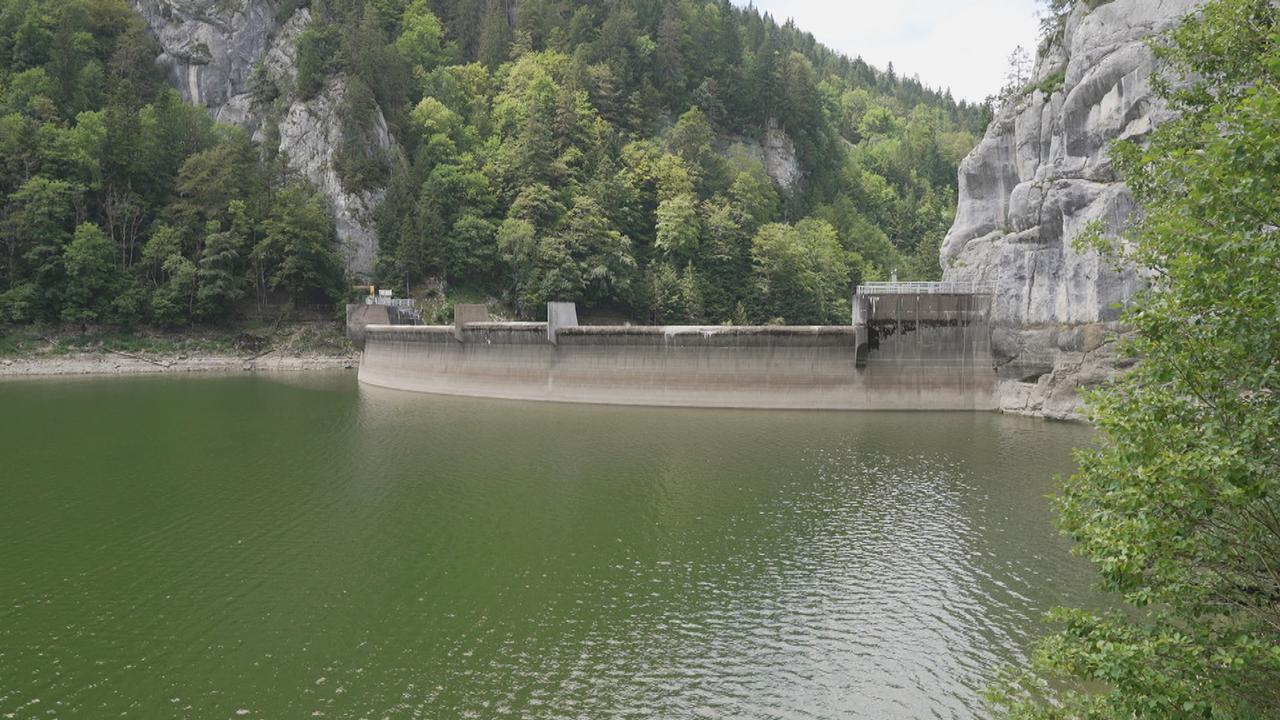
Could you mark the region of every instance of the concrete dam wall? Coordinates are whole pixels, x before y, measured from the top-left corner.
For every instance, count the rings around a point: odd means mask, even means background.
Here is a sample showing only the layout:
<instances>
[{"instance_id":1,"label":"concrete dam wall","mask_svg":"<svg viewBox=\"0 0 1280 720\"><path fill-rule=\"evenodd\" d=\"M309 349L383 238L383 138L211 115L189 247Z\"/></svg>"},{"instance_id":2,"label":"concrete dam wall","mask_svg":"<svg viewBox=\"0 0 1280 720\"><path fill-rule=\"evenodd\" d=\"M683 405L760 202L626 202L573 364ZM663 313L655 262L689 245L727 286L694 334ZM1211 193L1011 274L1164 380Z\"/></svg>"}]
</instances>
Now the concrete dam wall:
<instances>
[{"instance_id":1,"label":"concrete dam wall","mask_svg":"<svg viewBox=\"0 0 1280 720\"><path fill-rule=\"evenodd\" d=\"M995 382L988 328L970 313L945 317L919 311L905 318L895 302L895 318L867 307L863 323L855 326L558 326L565 309L552 309L552 323L461 322L453 326L367 326L359 379L367 384L423 392L525 400L696 407L803 409L923 409L992 410Z\"/></svg>"}]
</instances>

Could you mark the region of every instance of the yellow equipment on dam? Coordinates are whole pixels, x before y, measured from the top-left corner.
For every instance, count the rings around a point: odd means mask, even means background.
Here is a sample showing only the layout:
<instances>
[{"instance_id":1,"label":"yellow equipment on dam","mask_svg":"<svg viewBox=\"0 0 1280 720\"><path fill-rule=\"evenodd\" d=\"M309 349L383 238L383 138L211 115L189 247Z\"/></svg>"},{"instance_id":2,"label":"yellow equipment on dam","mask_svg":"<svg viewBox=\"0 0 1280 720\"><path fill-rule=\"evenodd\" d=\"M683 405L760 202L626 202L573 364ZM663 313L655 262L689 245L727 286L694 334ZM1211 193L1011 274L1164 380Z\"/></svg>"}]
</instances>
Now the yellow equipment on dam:
<instances>
[{"instance_id":1,"label":"yellow equipment on dam","mask_svg":"<svg viewBox=\"0 0 1280 720\"><path fill-rule=\"evenodd\" d=\"M939 283L861 286L854 298L853 324L846 326L581 326L572 303L549 303L548 322L492 322L483 306L458 305L453 326L369 325L363 328L364 350L358 378L366 384L424 392L514 399L615 404L703 407L799 409L994 409L995 371L990 349L989 290Z\"/></svg>"}]
</instances>

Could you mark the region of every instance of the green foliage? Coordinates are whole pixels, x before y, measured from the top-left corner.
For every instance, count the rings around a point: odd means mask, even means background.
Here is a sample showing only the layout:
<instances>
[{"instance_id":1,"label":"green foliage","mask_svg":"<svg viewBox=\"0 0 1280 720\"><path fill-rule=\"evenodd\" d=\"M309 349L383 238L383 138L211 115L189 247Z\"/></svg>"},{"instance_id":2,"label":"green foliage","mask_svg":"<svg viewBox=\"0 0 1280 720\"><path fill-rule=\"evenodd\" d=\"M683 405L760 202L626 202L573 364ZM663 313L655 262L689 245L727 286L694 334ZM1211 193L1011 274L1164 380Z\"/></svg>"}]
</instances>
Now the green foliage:
<instances>
[{"instance_id":1,"label":"green foliage","mask_svg":"<svg viewBox=\"0 0 1280 720\"><path fill-rule=\"evenodd\" d=\"M755 228L779 216L781 204L777 189L765 172L763 166L755 162L749 169L738 173L729 191L730 196L736 205L745 213L750 225Z\"/></svg>"},{"instance_id":2,"label":"green foliage","mask_svg":"<svg viewBox=\"0 0 1280 720\"><path fill-rule=\"evenodd\" d=\"M751 237L768 224L822 217L835 230L842 287L863 274L929 275L939 220L954 209L956 165L983 127L986 110L832 52L792 26L726 0L571 2L567 0L317 0L309 5L311 20L297 39L296 83L287 88L259 61L247 81L256 109L271 115L288 102L318 98L335 106L339 128L331 165L348 192L386 192L375 218L380 246L376 280L411 290L435 278L494 293L530 316L544 300L570 300L679 321L828 318L828 298L780 304L758 294L751 261ZM245 133L217 126L166 88L153 62L159 48L124 0L0 0L0 318L60 318L68 285L65 248L82 221L98 226L112 245L120 300L97 316L178 324L229 321L248 295L262 301L274 288L301 297L337 289L334 233L320 222L323 206ZM764 171L761 147L794 146L799 182L784 189ZM299 5L292 0L277 8L281 16ZM388 133L404 152L385 146Z\"/></svg>"},{"instance_id":3,"label":"green foliage","mask_svg":"<svg viewBox=\"0 0 1280 720\"><path fill-rule=\"evenodd\" d=\"M937 275L936 261L928 261L954 208L956 167L985 124L985 111L823 49L810 36L725 0L597 3L544 0L520 3L509 24L506 3L453 0L401 3L372 0L390 57L349 47L350 25L362 22L361 2L319 7L305 44L330 47L319 73L369 85L375 101L351 101L352 110L380 110L403 147L407 163L370 172L342 142L337 167L347 189L387 188L388 199L378 213L381 248L379 279L409 289L434 277L494 291L527 316L547 299L572 300L677 320L719 322L771 317L752 277L750 238L765 224L820 216L830 222L840 250L841 289L863 274ZM795 147L801 181L792 189L779 186L745 148L779 142L779 130ZM382 72L371 74L347 57L362 53L380 58ZM792 303L795 319L838 315ZM414 78L393 87L380 76ZM352 115L343 128L369 124ZM367 137L350 148L368 147Z\"/></svg>"},{"instance_id":4,"label":"green foliage","mask_svg":"<svg viewBox=\"0 0 1280 720\"><path fill-rule=\"evenodd\" d=\"M112 298L112 292L118 284L113 245L99 227L89 223L84 223L77 227L72 240L63 251L63 261L67 278L67 288L61 317L68 322L88 323L102 319Z\"/></svg>"},{"instance_id":5,"label":"green foliage","mask_svg":"<svg viewBox=\"0 0 1280 720\"><path fill-rule=\"evenodd\" d=\"M1039 82L1029 85L1024 89L1024 93L1029 94L1038 91L1042 92L1046 94L1051 94L1062 89L1065 81L1065 71L1059 70L1047 76Z\"/></svg>"},{"instance_id":6,"label":"green foliage","mask_svg":"<svg viewBox=\"0 0 1280 720\"><path fill-rule=\"evenodd\" d=\"M341 133L340 139L333 156L333 166L345 189L352 192L365 192L384 186L391 167L391 161L380 144L376 129L372 123L372 113L377 106L373 91L358 76L348 80L337 112Z\"/></svg>"},{"instance_id":7,"label":"green foliage","mask_svg":"<svg viewBox=\"0 0 1280 720\"><path fill-rule=\"evenodd\" d=\"M761 297L760 308L763 320L783 318L790 322L808 324L828 324L841 322L847 311L847 296L850 291L846 256L838 242L835 229L823 220L806 219L793 226L782 224L770 224L761 228L752 241L753 274L757 291Z\"/></svg>"},{"instance_id":8,"label":"green foliage","mask_svg":"<svg viewBox=\"0 0 1280 720\"><path fill-rule=\"evenodd\" d=\"M304 194L316 203L311 189L278 192L289 183L263 161L259 150L241 130L216 127L202 108L186 106L155 69L156 47L140 17L123 0L0 0L0 322L52 321L129 324L146 321L169 325L231 319L249 286L266 289L277 273L293 293L329 292L338 287L332 233L321 236L322 252L297 248L293 255L324 257L303 266L324 265L323 271L288 273L293 256L251 258L276 198ZM252 83L261 102L270 102L271 81L259 66Z\"/></svg>"},{"instance_id":9,"label":"green foliage","mask_svg":"<svg viewBox=\"0 0 1280 720\"><path fill-rule=\"evenodd\" d=\"M263 272L272 288L289 292L297 299L309 292L318 291L331 299L339 297L342 291L342 275L340 259L337 254L334 225L329 210L308 186L294 183L279 191L262 225L263 238L253 250L253 256L267 269Z\"/></svg>"},{"instance_id":10,"label":"green foliage","mask_svg":"<svg viewBox=\"0 0 1280 720\"><path fill-rule=\"evenodd\" d=\"M439 20L428 7L426 0L414 0L406 6L400 25L401 30L393 46L410 67L430 69L447 58L447 54L443 44L444 29Z\"/></svg>"},{"instance_id":11,"label":"green foliage","mask_svg":"<svg viewBox=\"0 0 1280 720\"><path fill-rule=\"evenodd\" d=\"M297 42L297 59L294 90L302 98L311 98L321 90L327 75L332 70L332 63L337 47L337 33L335 29L317 24L311 24L299 36Z\"/></svg>"},{"instance_id":12,"label":"green foliage","mask_svg":"<svg viewBox=\"0 0 1280 720\"><path fill-rule=\"evenodd\" d=\"M692 264L686 265L683 271L678 271L668 262L657 262L650 266L644 289L651 322L662 324L697 323L704 321L704 304L701 284Z\"/></svg>"},{"instance_id":13,"label":"green foliage","mask_svg":"<svg viewBox=\"0 0 1280 720\"><path fill-rule=\"evenodd\" d=\"M683 160L686 167L692 169L694 180L701 194L708 195L723 190L729 171L727 161L713 149L716 141L714 131L700 108L694 107L681 116L672 131L671 136L672 149Z\"/></svg>"},{"instance_id":14,"label":"green foliage","mask_svg":"<svg viewBox=\"0 0 1280 720\"><path fill-rule=\"evenodd\" d=\"M1167 81L1157 84L1182 116L1157 128L1146 147L1123 142L1113 150L1118 166L1145 212L1124 243L1095 242L1149 273L1151 286L1125 315L1136 331L1125 349L1140 361L1131 373L1089 397L1090 411L1101 432L1097 448L1080 453L1080 473L1066 481L1058 504L1063 528L1100 570L1103 586L1124 596L1130 611L1102 614L1065 609L1054 616L1063 629L1043 643L1037 654L1037 670L1069 680L1052 686L1026 677L999 690L994 696L1005 716L1017 718L1280 718L1280 501L1280 296L1280 111L1280 28L1275 5L1265 0L1215 0L1173 32L1158 52L1189 84L1175 91Z\"/></svg>"},{"instance_id":15,"label":"green foliage","mask_svg":"<svg viewBox=\"0 0 1280 720\"><path fill-rule=\"evenodd\" d=\"M217 222L211 221L206 229L204 248L200 256L196 276L199 287L196 294L197 314L204 319L216 320L225 318L233 312L235 304L244 293L246 282L242 257L245 241L236 225L243 225L243 220L227 230L220 230ZM233 217L239 216L243 219L243 204L228 210Z\"/></svg>"},{"instance_id":16,"label":"green foliage","mask_svg":"<svg viewBox=\"0 0 1280 720\"><path fill-rule=\"evenodd\" d=\"M696 253L700 235L698 211L696 198L691 193L679 193L659 203L656 213L656 228L655 247L668 259L676 262L690 260Z\"/></svg>"},{"instance_id":17,"label":"green foliage","mask_svg":"<svg viewBox=\"0 0 1280 720\"><path fill-rule=\"evenodd\" d=\"M249 87L254 103L265 106L270 104L280 93L280 89L276 82L270 75L264 63L260 59L255 65L252 73L249 78Z\"/></svg>"},{"instance_id":18,"label":"green foliage","mask_svg":"<svg viewBox=\"0 0 1280 720\"><path fill-rule=\"evenodd\" d=\"M457 277L469 278L482 283L487 283L493 280L497 272L498 262L498 246L496 238L496 228L492 222L482 217L466 213L453 223L446 250L446 264L451 274Z\"/></svg>"}]
</instances>

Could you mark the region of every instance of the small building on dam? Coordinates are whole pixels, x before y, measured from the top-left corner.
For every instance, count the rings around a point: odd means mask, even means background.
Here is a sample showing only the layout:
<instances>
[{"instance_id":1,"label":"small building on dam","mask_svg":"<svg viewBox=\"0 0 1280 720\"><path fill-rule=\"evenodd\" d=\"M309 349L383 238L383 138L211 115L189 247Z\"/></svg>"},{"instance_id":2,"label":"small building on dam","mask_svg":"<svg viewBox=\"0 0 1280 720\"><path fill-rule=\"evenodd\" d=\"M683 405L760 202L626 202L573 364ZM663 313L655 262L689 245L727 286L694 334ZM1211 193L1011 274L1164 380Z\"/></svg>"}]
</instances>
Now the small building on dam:
<instances>
[{"instance_id":1,"label":"small building on dam","mask_svg":"<svg viewBox=\"0 0 1280 720\"><path fill-rule=\"evenodd\" d=\"M348 308L348 330L364 347L358 380L371 385L423 392L512 399L612 404L733 408L887 410L995 410L996 371L990 343L991 289L966 283L874 283L857 288L849 326L579 326L573 303L548 303L547 322L493 322L482 305L458 305L453 326L396 325L396 312L357 305Z\"/></svg>"}]
</instances>

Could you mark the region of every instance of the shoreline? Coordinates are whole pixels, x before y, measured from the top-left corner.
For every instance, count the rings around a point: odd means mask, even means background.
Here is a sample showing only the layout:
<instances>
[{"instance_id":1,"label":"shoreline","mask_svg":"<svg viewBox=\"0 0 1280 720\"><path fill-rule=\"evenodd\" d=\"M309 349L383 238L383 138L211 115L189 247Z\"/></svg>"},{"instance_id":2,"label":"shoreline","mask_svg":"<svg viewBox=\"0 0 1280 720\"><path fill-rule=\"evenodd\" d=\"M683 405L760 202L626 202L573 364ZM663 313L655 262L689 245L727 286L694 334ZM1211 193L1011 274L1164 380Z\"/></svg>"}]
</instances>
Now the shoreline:
<instances>
[{"instance_id":1,"label":"shoreline","mask_svg":"<svg viewBox=\"0 0 1280 720\"><path fill-rule=\"evenodd\" d=\"M225 374L359 370L362 354L340 355L311 353L299 355L272 353L254 357L198 353L151 357L107 351L38 357L0 357L0 382L25 378L96 377L191 374ZM989 412L1077 424L1089 424L1082 414L1050 415L1040 411L1005 406L993 408ZM444 393L472 397L487 397L463 393ZM546 400L523 398L529 402L546 402Z\"/></svg>"},{"instance_id":2,"label":"shoreline","mask_svg":"<svg viewBox=\"0 0 1280 720\"><path fill-rule=\"evenodd\" d=\"M68 353L64 355L13 357L0 357L0 379L71 376L130 376L160 374L269 372L283 372L329 370L353 370L359 367L360 354L334 355L305 353L297 355L274 352L257 356L245 356L191 353L150 357L136 354L111 351Z\"/></svg>"}]
</instances>

